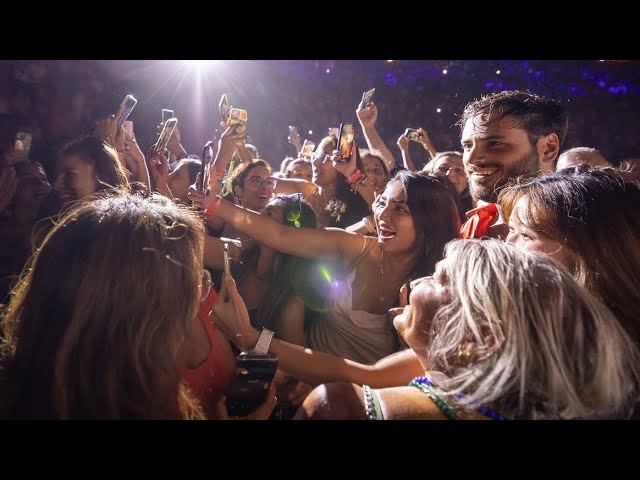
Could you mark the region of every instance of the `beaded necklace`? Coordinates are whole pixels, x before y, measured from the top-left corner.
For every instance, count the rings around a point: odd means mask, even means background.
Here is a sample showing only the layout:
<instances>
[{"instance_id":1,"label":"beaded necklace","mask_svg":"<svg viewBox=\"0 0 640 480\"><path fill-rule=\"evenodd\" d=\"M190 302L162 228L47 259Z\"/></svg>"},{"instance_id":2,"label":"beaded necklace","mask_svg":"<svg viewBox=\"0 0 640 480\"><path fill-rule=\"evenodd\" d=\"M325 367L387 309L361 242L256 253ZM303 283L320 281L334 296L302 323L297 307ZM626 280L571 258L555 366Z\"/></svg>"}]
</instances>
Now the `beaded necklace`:
<instances>
[{"instance_id":1,"label":"beaded necklace","mask_svg":"<svg viewBox=\"0 0 640 480\"><path fill-rule=\"evenodd\" d=\"M425 376L420 376L414 378L409 384L409 385L417 388L430 397L447 419L454 420L458 420L460 419L454 408L446 402L447 401L435 392L435 385L432 380ZM497 420L509 420L509 419L483 405L479 405L475 410L475 411L492 419ZM461 393L456 393L455 396L459 400L465 396Z\"/></svg>"}]
</instances>

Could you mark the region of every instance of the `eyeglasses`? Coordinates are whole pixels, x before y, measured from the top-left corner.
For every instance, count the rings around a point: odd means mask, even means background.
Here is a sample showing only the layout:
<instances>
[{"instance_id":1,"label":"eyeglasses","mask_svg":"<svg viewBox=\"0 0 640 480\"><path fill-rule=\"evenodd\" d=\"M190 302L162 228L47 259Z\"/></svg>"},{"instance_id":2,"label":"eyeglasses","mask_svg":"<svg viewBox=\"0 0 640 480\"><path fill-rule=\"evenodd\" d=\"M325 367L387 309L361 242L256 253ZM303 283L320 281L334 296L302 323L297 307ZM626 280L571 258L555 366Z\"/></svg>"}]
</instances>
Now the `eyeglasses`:
<instances>
[{"instance_id":1,"label":"eyeglasses","mask_svg":"<svg viewBox=\"0 0 640 480\"><path fill-rule=\"evenodd\" d=\"M202 273L202 282L200 286L202 289L202 295L201 299L202 301L206 300L209 296L213 283L211 275L209 271L203 268Z\"/></svg>"},{"instance_id":2,"label":"eyeglasses","mask_svg":"<svg viewBox=\"0 0 640 480\"><path fill-rule=\"evenodd\" d=\"M250 185L254 187L259 188L264 185L265 187L270 189L274 189L276 185L276 179L269 177L263 178L259 176L253 176L248 179Z\"/></svg>"}]
</instances>

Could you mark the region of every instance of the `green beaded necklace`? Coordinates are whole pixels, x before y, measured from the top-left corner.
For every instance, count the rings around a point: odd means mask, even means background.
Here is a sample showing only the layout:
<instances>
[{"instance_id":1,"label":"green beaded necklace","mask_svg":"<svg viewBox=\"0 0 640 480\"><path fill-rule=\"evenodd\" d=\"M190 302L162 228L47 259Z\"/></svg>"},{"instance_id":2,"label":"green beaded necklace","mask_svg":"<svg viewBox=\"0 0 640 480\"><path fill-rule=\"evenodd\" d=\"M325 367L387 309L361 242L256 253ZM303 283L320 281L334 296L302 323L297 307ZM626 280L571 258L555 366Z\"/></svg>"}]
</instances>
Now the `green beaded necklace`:
<instances>
[{"instance_id":1,"label":"green beaded necklace","mask_svg":"<svg viewBox=\"0 0 640 480\"><path fill-rule=\"evenodd\" d=\"M454 408L449 405L441 396L437 394L431 386L427 384L418 382L414 379L408 385L411 386L416 387L432 399L438 408L448 420L458 420L460 419Z\"/></svg>"}]
</instances>

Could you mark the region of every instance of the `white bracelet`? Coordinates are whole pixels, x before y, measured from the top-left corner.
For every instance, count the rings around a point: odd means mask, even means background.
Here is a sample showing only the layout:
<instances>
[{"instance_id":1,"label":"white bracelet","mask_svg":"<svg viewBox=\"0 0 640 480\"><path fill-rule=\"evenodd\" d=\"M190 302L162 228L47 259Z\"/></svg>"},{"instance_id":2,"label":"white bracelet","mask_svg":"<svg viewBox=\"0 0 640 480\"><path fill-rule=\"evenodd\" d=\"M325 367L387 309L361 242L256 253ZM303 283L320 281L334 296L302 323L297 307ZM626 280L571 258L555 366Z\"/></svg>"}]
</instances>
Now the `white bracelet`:
<instances>
[{"instance_id":1,"label":"white bracelet","mask_svg":"<svg viewBox=\"0 0 640 480\"><path fill-rule=\"evenodd\" d=\"M263 354L267 354L268 352L271 341L274 335L274 332L264 328L261 333L259 338L255 346L252 351L254 353Z\"/></svg>"}]
</instances>

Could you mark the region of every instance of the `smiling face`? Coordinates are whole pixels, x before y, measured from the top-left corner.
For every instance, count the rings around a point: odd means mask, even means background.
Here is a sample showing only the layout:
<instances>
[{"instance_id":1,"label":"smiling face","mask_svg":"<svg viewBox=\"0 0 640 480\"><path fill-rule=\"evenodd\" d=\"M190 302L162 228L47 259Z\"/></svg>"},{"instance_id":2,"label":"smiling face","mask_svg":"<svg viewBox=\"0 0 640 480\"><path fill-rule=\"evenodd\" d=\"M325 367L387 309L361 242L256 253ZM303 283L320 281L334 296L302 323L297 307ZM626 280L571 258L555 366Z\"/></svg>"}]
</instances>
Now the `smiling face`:
<instances>
[{"instance_id":1,"label":"smiling face","mask_svg":"<svg viewBox=\"0 0 640 480\"><path fill-rule=\"evenodd\" d=\"M509 219L509 233L505 241L514 245L519 249L525 251L545 253L558 263L571 270L573 263L566 247L541 232L535 230L526 224L524 220L529 207L527 196L523 196L517 201Z\"/></svg>"},{"instance_id":2,"label":"smiling face","mask_svg":"<svg viewBox=\"0 0 640 480\"><path fill-rule=\"evenodd\" d=\"M415 227L412 215L407 204L407 196L400 181L393 181L388 183L383 193L373 204L374 214L375 221L378 233L378 243L382 251L386 253L402 253L415 251L416 245L416 234Z\"/></svg>"},{"instance_id":3,"label":"smiling face","mask_svg":"<svg viewBox=\"0 0 640 480\"><path fill-rule=\"evenodd\" d=\"M542 168L536 147L531 145L526 130L518 128L522 121L517 118L509 116L493 122L493 117L486 114L479 114L465 123L461 138L461 142L463 149L463 161L469 184L470 193L474 198L489 202L496 202L498 190L510 180L522 175L536 174Z\"/></svg>"},{"instance_id":4,"label":"smiling face","mask_svg":"<svg viewBox=\"0 0 640 480\"><path fill-rule=\"evenodd\" d=\"M369 155L362 158L367 181L378 191L382 190L385 186L388 180L388 176L381 160L377 157Z\"/></svg>"},{"instance_id":5,"label":"smiling face","mask_svg":"<svg viewBox=\"0 0 640 480\"><path fill-rule=\"evenodd\" d=\"M450 291L450 283L446 271L447 259L438 262L434 275L420 278L415 280L411 283L411 292L409 298L409 304L403 309L402 313L394 317L393 321L394 327L412 349L418 353L424 353L428 344L429 334L433 320L437 312L442 306L450 303L452 298Z\"/></svg>"},{"instance_id":6,"label":"smiling face","mask_svg":"<svg viewBox=\"0 0 640 480\"><path fill-rule=\"evenodd\" d=\"M445 155L438 159L434 167L434 171L442 173L451 183L455 188L455 189L459 196L468 186L468 182L463 164L462 157L455 155Z\"/></svg>"},{"instance_id":7,"label":"smiling face","mask_svg":"<svg viewBox=\"0 0 640 480\"><path fill-rule=\"evenodd\" d=\"M275 181L271 178L271 173L268 168L262 166L258 166L252 168L244 179L242 186L238 186L234 187L234 191L240 202L243 207L259 212L266 206L271 198L275 185Z\"/></svg>"},{"instance_id":8,"label":"smiling face","mask_svg":"<svg viewBox=\"0 0 640 480\"><path fill-rule=\"evenodd\" d=\"M318 146L312 157L312 168L313 174L312 179L314 184L321 186L327 186L335 183L338 179L338 172L333 166L330 157L333 150L333 145L331 142L323 141Z\"/></svg>"},{"instance_id":9,"label":"smiling face","mask_svg":"<svg viewBox=\"0 0 640 480\"><path fill-rule=\"evenodd\" d=\"M61 157L57 165L57 172L53 188L63 205L82 199L97 192L99 185L93 164L84 161L79 155L72 154Z\"/></svg>"}]
</instances>

